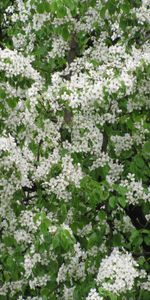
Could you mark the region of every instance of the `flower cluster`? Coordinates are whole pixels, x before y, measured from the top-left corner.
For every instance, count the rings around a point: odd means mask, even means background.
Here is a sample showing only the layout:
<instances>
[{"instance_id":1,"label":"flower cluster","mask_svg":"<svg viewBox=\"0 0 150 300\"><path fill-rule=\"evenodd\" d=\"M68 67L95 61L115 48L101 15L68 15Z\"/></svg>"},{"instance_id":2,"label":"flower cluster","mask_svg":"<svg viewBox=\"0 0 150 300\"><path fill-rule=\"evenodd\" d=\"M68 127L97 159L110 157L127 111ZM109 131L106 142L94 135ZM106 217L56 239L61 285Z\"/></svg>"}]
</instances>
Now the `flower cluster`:
<instances>
[{"instance_id":1,"label":"flower cluster","mask_svg":"<svg viewBox=\"0 0 150 300\"><path fill-rule=\"evenodd\" d=\"M127 291L132 289L134 284L134 280L138 277L139 274L137 268L137 264L130 253L122 253L116 248L112 251L111 255L103 259L100 265L100 266L97 277L97 284L101 286L106 290L114 293L115 294L120 294Z\"/></svg>"},{"instance_id":2,"label":"flower cluster","mask_svg":"<svg viewBox=\"0 0 150 300\"><path fill-rule=\"evenodd\" d=\"M142 184L142 181L136 181L135 179L135 175L130 173L129 173L127 177L127 179L121 181L121 186L126 187L127 187L127 191L126 196L128 203L133 204L137 204L139 203L141 199L145 202L149 201L149 195L150 197L149 189L145 190Z\"/></svg>"},{"instance_id":3,"label":"flower cluster","mask_svg":"<svg viewBox=\"0 0 150 300\"><path fill-rule=\"evenodd\" d=\"M23 76L29 79L33 79L35 81L39 82L40 85L41 78L37 71L32 67L31 62L32 61L30 57L25 57L19 53L15 50L12 51L12 50L6 48L5 50L0 49L0 69L1 71L5 71L6 75L6 77L10 78L14 76L19 76L17 75Z\"/></svg>"},{"instance_id":4,"label":"flower cluster","mask_svg":"<svg viewBox=\"0 0 150 300\"><path fill-rule=\"evenodd\" d=\"M87 298L85 299L88 300L103 300L102 296L101 298L94 287L93 289L91 289L89 293Z\"/></svg>"}]
</instances>

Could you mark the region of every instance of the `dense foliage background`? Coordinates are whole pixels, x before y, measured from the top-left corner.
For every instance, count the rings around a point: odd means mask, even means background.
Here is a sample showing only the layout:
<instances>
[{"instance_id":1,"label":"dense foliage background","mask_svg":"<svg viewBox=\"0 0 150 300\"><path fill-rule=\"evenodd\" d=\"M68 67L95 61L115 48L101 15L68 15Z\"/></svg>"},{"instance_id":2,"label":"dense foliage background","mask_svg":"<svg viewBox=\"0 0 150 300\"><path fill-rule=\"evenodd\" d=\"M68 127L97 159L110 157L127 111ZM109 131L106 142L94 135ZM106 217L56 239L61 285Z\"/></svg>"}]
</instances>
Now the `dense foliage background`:
<instances>
[{"instance_id":1,"label":"dense foliage background","mask_svg":"<svg viewBox=\"0 0 150 300\"><path fill-rule=\"evenodd\" d=\"M1 188L0 227L1 236L0 253L0 299L25 300L150 300L150 277L149 273L150 249L150 104L149 96L150 54L150 5L149 0L24 0L2 0L0 4L0 93L1 123L0 127L1 173L0 184Z\"/></svg>"}]
</instances>

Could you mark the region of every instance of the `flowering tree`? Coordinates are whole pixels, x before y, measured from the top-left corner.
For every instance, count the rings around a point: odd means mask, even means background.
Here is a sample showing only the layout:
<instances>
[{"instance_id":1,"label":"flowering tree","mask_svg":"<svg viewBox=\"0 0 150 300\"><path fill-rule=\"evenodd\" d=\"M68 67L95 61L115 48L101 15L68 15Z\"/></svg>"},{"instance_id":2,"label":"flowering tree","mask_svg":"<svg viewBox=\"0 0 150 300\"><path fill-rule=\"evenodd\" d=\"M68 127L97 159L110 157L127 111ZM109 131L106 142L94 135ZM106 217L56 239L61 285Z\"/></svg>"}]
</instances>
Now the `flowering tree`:
<instances>
[{"instance_id":1,"label":"flowering tree","mask_svg":"<svg viewBox=\"0 0 150 300\"><path fill-rule=\"evenodd\" d=\"M149 39L150 35L150 0L19 0L5 0L0 2L0 84L1 130L0 145L1 185L0 230L1 234L0 257L0 299L27 300L148 300L150 296L150 279L149 273L150 249L150 185L150 103L149 99L150 51Z\"/></svg>"}]
</instances>

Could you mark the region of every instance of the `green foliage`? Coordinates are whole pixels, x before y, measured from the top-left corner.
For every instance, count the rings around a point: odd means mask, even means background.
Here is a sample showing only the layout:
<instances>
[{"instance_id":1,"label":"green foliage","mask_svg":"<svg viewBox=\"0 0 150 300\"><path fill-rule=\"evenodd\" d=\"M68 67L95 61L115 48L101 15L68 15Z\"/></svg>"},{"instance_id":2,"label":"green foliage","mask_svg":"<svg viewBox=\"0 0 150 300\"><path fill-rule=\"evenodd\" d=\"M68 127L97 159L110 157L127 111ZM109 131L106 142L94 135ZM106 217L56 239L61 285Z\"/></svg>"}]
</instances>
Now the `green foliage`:
<instances>
[{"instance_id":1,"label":"green foliage","mask_svg":"<svg viewBox=\"0 0 150 300\"><path fill-rule=\"evenodd\" d=\"M150 140L149 91L148 87L150 71L149 58L149 2L137 0L112 0L104 1L88 0L84 1L74 0L32 0L18 1L2 0L0 4L0 112L1 116L0 133L0 188L1 194L0 223L0 239L1 243L0 254L0 299L37 300L89 300L90 291L94 288L95 299L99 293L102 300L149 300L148 282L150 243L150 192L149 188L150 176ZM119 266L119 272L125 276L116 288L120 291L112 293L114 281L106 275L111 266L115 275L115 259L105 270L104 279L100 285L97 280L98 271L105 258L108 261L114 249L119 249L120 253L129 255L135 263L134 270L138 270L146 276L139 275L132 279L133 273L126 266L126 259ZM122 291L118 289L124 283Z\"/></svg>"},{"instance_id":2,"label":"green foliage","mask_svg":"<svg viewBox=\"0 0 150 300\"><path fill-rule=\"evenodd\" d=\"M101 203L107 199L109 195L108 189L107 185L102 183L100 184L96 181L91 178L90 176L85 176L81 182L81 190L84 194L85 200L88 201L91 207L94 206L95 206L99 203Z\"/></svg>"}]
</instances>

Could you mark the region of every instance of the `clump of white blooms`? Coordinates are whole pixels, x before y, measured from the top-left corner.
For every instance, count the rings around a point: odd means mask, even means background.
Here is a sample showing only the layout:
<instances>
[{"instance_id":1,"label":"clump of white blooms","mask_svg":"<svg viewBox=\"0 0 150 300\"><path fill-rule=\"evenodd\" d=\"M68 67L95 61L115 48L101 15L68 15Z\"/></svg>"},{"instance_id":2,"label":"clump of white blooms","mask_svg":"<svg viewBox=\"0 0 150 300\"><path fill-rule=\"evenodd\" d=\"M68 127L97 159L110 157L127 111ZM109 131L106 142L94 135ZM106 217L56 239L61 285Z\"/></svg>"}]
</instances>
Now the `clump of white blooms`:
<instances>
[{"instance_id":1,"label":"clump of white blooms","mask_svg":"<svg viewBox=\"0 0 150 300\"><path fill-rule=\"evenodd\" d=\"M69 46L67 42L66 43L62 37L58 37L57 39L55 36L52 42L52 49L49 53L48 51L48 59L54 58L57 57L64 57L67 50L69 50Z\"/></svg>"},{"instance_id":2,"label":"clump of white blooms","mask_svg":"<svg viewBox=\"0 0 150 300\"><path fill-rule=\"evenodd\" d=\"M137 204L139 203L141 199L146 202L148 202L149 201L150 193L149 189L145 190L142 184L142 180L138 181L135 180L135 175L130 173L129 173L127 177L127 179L121 181L120 185L126 188L127 188L126 197L128 203L133 204Z\"/></svg>"},{"instance_id":3,"label":"clump of white blooms","mask_svg":"<svg viewBox=\"0 0 150 300\"><path fill-rule=\"evenodd\" d=\"M73 296L74 290L75 287L67 288L65 285L63 293L63 299L66 300L73 300Z\"/></svg>"},{"instance_id":4,"label":"clump of white blooms","mask_svg":"<svg viewBox=\"0 0 150 300\"><path fill-rule=\"evenodd\" d=\"M102 296L101 298L94 287L93 289L91 289L88 295L88 297L86 297L86 300L103 300Z\"/></svg>"},{"instance_id":5,"label":"clump of white blooms","mask_svg":"<svg viewBox=\"0 0 150 300\"><path fill-rule=\"evenodd\" d=\"M3 49L5 50L0 49L0 70L4 70L6 73L6 77L10 78L11 77L19 75L21 75L27 78L30 78L40 83L41 78L37 71L33 68L31 64L32 60L30 57L27 57L27 58L22 55L15 50L13 51L9 49Z\"/></svg>"},{"instance_id":6,"label":"clump of white blooms","mask_svg":"<svg viewBox=\"0 0 150 300\"><path fill-rule=\"evenodd\" d=\"M67 190L67 188L69 185L69 183L73 183L76 187L79 187L80 185L80 181L83 177L83 173L81 169L80 165L78 162L77 166L73 165L73 161L71 157L67 156L66 156L62 158L62 171L58 176L51 178L49 182L45 182L44 181L43 186L46 187L47 191L49 194L52 192L57 195L58 199L66 199L66 201L69 200L71 195L70 194Z\"/></svg>"},{"instance_id":7,"label":"clump of white blooms","mask_svg":"<svg viewBox=\"0 0 150 300\"><path fill-rule=\"evenodd\" d=\"M85 270L85 265L86 253L80 248L80 244L78 243L74 245L74 256L71 257L67 257L67 259L69 258L69 263L65 264L65 263L62 264L59 270L57 278L57 283L65 282L68 276L70 283L74 280L72 279L84 281L86 277Z\"/></svg>"},{"instance_id":8,"label":"clump of white blooms","mask_svg":"<svg viewBox=\"0 0 150 300\"><path fill-rule=\"evenodd\" d=\"M141 284L142 289L149 291L150 291L150 275L147 276L147 281L146 281L142 283Z\"/></svg>"},{"instance_id":9,"label":"clump of white blooms","mask_svg":"<svg viewBox=\"0 0 150 300\"><path fill-rule=\"evenodd\" d=\"M139 273L137 269L138 265L130 253L125 252L125 253L119 251L117 247L112 251L111 255L103 259L100 265L96 281L97 281L97 284L106 290L118 295L125 292L130 290L133 288L135 279L138 277Z\"/></svg>"},{"instance_id":10,"label":"clump of white blooms","mask_svg":"<svg viewBox=\"0 0 150 300\"><path fill-rule=\"evenodd\" d=\"M27 278L32 274L32 270L36 263L41 261L41 257L40 254L36 253L31 257L28 253L25 257L24 265L25 271L25 277L27 277Z\"/></svg>"}]
</instances>

